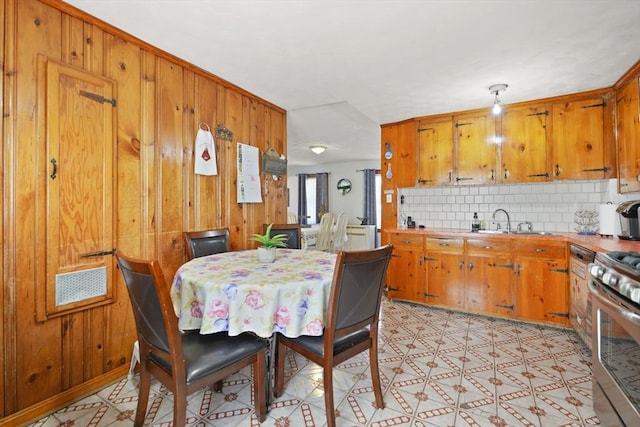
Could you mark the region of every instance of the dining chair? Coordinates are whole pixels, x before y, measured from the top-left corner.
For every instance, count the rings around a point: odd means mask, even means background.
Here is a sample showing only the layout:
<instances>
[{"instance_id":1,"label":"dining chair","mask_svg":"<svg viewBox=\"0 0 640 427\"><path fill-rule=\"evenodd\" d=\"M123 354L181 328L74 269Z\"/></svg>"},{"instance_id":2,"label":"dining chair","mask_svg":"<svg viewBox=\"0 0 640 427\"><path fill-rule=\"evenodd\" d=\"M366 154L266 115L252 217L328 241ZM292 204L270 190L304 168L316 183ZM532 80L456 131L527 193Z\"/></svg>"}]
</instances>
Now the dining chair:
<instances>
[{"instance_id":1,"label":"dining chair","mask_svg":"<svg viewBox=\"0 0 640 427\"><path fill-rule=\"evenodd\" d=\"M230 250L229 241L229 228L221 228L201 231L183 232L188 259L190 260L194 258L223 252L227 252Z\"/></svg>"},{"instance_id":2,"label":"dining chair","mask_svg":"<svg viewBox=\"0 0 640 427\"><path fill-rule=\"evenodd\" d=\"M393 248L391 244L366 251L338 252L328 304L323 336L308 336L302 335L296 338L290 338L278 333L277 340L275 381L274 395L278 397L282 395L284 388L284 369L287 347L323 367L325 410L327 417L327 426L335 427L335 412L333 394L333 367L368 349L372 382L377 408L384 408L378 363L378 321L386 274Z\"/></svg>"},{"instance_id":3,"label":"dining chair","mask_svg":"<svg viewBox=\"0 0 640 427\"><path fill-rule=\"evenodd\" d=\"M319 231L316 240L315 246L310 247L310 249L326 251L330 251L331 247L332 237L335 220L335 214L328 212L321 217Z\"/></svg>"},{"instance_id":4,"label":"dining chair","mask_svg":"<svg viewBox=\"0 0 640 427\"><path fill-rule=\"evenodd\" d=\"M349 219L349 214L343 212L338 215L336 222L335 229L332 235L331 250L333 253L337 253L344 248L347 239L346 230Z\"/></svg>"},{"instance_id":5,"label":"dining chair","mask_svg":"<svg viewBox=\"0 0 640 427\"><path fill-rule=\"evenodd\" d=\"M291 224L273 224L271 230L271 235L282 234L287 235L286 243L288 249L301 249L301 228L299 224ZM263 224L263 233L266 233L266 230L269 224Z\"/></svg>"},{"instance_id":6,"label":"dining chair","mask_svg":"<svg viewBox=\"0 0 640 427\"><path fill-rule=\"evenodd\" d=\"M266 341L250 334L231 336L225 333L207 334L191 333L181 334L170 296L170 290L158 261L137 260L126 256L118 250L115 255L129 294L137 331L140 354L140 379L138 401L134 425L142 427L145 417L152 375L173 393L173 426L185 427L186 418L187 396L207 385L219 384L224 378L248 366L253 367L253 390L256 416L262 423L266 416Z\"/></svg>"}]
</instances>

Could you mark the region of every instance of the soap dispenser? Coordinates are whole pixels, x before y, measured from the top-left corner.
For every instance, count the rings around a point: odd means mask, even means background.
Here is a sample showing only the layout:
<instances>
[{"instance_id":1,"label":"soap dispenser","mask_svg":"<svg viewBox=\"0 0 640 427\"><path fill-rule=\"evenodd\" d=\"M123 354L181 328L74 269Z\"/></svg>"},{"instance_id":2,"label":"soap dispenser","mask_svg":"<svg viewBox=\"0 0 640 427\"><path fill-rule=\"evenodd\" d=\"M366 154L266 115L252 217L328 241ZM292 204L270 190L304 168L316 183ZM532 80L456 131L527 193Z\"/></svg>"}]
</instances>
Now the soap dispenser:
<instances>
[{"instance_id":1,"label":"soap dispenser","mask_svg":"<svg viewBox=\"0 0 640 427\"><path fill-rule=\"evenodd\" d=\"M479 220L477 212L474 212L473 217L471 228L473 232L478 232L480 229L480 220Z\"/></svg>"}]
</instances>

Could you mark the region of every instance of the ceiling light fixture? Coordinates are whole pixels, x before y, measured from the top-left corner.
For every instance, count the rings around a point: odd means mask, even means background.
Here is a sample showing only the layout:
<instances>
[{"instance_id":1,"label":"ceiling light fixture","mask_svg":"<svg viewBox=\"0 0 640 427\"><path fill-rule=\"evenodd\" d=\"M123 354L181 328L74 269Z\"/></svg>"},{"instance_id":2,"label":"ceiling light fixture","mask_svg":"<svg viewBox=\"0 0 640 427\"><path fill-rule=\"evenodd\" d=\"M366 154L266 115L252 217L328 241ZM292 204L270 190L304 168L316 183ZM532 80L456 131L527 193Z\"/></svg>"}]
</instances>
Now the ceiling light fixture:
<instances>
[{"instance_id":1,"label":"ceiling light fixture","mask_svg":"<svg viewBox=\"0 0 640 427\"><path fill-rule=\"evenodd\" d=\"M309 147L315 154L321 154L325 151L327 147L323 145L313 145Z\"/></svg>"},{"instance_id":2,"label":"ceiling light fixture","mask_svg":"<svg viewBox=\"0 0 640 427\"><path fill-rule=\"evenodd\" d=\"M502 110L500 103L499 97L498 96L501 91L505 91L509 85L505 84L496 84L489 87L489 90L491 94L495 95L495 97L492 112L496 115L500 114Z\"/></svg>"}]
</instances>

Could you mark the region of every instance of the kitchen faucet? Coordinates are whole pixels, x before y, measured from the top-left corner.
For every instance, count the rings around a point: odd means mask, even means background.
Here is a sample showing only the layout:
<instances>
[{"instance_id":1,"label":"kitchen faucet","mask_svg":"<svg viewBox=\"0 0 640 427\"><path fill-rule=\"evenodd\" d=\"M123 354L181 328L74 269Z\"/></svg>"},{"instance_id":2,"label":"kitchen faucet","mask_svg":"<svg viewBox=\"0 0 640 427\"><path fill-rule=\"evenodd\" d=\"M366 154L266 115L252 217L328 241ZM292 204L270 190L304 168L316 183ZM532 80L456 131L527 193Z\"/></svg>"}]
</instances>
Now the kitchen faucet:
<instances>
[{"instance_id":1,"label":"kitchen faucet","mask_svg":"<svg viewBox=\"0 0 640 427\"><path fill-rule=\"evenodd\" d=\"M498 209L497 209L493 212L492 219L493 220L495 221L496 214L499 212L503 212L505 214L507 221L506 231L509 233L511 230L510 217L508 213L505 209L500 208ZM497 229L501 228L500 227L500 226L501 225L497 224Z\"/></svg>"}]
</instances>

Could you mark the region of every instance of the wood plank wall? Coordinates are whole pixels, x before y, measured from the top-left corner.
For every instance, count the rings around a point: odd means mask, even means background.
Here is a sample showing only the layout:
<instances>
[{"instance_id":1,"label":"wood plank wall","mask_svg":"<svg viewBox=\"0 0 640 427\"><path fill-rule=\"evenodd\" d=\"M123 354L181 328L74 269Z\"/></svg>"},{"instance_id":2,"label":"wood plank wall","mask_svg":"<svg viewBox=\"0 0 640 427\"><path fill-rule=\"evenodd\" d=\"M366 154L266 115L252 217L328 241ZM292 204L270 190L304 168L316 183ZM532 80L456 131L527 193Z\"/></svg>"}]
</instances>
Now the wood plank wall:
<instances>
[{"instance_id":1,"label":"wood plank wall","mask_svg":"<svg viewBox=\"0 0 640 427\"><path fill-rule=\"evenodd\" d=\"M7 0L0 3L0 44L3 54L3 78L0 90L3 110L0 191L3 216L0 239L3 243L0 261L4 265L0 290L4 327L0 333L0 357L3 364L0 425L16 424L41 416L125 374L136 332L126 290L118 273L115 303L38 322L34 318L36 299L42 296L45 277L46 200L44 192L47 170L45 124L39 118L38 91L43 89L37 70L39 57L65 63L114 80L117 87L117 124L115 224L117 247L129 255L159 260L170 283L177 268L185 261L182 231L229 226L232 250L256 247L249 236L261 230L264 222L286 222L286 176L270 183L263 204L236 204L236 142L257 146L262 153L271 148L286 154L286 112L277 106L120 31L57 0ZM211 177L193 175L193 142L201 121L213 128L220 124L233 132L233 141L216 139L219 176Z\"/></svg>"}]
</instances>

